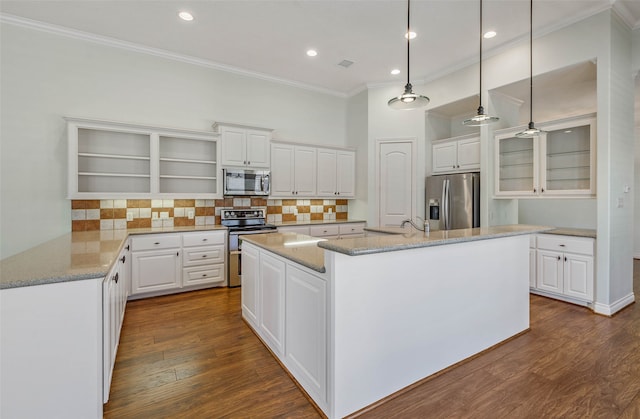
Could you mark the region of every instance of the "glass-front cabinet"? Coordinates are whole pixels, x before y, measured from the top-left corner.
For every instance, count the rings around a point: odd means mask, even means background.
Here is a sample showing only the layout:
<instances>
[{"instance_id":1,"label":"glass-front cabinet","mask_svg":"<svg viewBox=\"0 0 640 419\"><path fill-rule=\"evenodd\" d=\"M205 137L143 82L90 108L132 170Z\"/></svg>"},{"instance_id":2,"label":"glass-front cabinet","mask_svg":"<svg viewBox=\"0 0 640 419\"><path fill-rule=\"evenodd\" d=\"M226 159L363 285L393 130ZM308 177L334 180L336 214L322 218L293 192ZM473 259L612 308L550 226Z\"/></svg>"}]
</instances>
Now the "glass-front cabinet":
<instances>
[{"instance_id":1,"label":"glass-front cabinet","mask_svg":"<svg viewBox=\"0 0 640 419\"><path fill-rule=\"evenodd\" d=\"M596 144L595 115L590 115L550 122L537 125L543 131L540 136L533 138L519 138L514 136L521 129L509 129L496 132L495 157L495 198L530 197L560 197L595 196L595 168Z\"/></svg>"}]
</instances>

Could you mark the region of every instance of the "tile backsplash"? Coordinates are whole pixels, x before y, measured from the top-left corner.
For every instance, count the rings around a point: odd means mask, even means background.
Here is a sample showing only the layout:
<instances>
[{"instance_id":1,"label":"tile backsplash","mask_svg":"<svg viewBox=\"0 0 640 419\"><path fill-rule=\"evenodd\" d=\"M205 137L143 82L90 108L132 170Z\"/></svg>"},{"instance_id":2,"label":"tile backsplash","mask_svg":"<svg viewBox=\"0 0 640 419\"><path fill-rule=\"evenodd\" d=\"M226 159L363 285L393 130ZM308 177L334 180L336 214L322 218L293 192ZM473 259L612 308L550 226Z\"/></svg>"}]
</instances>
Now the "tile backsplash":
<instances>
[{"instance_id":1,"label":"tile backsplash","mask_svg":"<svg viewBox=\"0 0 640 419\"><path fill-rule=\"evenodd\" d=\"M267 207L267 222L272 223L291 221L334 220L346 220L348 216L348 200L329 200L315 199L309 200L249 198L227 198L214 200L189 199L137 200L118 199L96 200L71 200L72 231L105 230L120 230L136 228L215 225L220 223L220 210L226 208Z\"/></svg>"}]
</instances>

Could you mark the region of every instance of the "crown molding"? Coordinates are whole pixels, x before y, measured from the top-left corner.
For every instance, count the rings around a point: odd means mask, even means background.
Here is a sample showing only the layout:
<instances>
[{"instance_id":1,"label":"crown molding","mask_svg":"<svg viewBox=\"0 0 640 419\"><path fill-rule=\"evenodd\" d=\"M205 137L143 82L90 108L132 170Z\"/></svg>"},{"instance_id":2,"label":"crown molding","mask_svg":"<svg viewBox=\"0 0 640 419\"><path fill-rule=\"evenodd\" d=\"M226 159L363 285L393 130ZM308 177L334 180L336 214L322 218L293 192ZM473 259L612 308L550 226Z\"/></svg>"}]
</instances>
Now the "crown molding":
<instances>
[{"instance_id":1,"label":"crown molding","mask_svg":"<svg viewBox=\"0 0 640 419\"><path fill-rule=\"evenodd\" d=\"M631 29L634 30L640 28L640 18L635 18L629 10L622 1L616 0L610 0L613 2L612 9L617 16Z\"/></svg>"},{"instance_id":2,"label":"crown molding","mask_svg":"<svg viewBox=\"0 0 640 419\"><path fill-rule=\"evenodd\" d=\"M348 94L312 85L273 76L211 61L156 48L149 47L138 44L109 37L98 35L30 19L7 14L0 13L0 23L12 25L93 43L134 52L217 70L279 84L339 97L346 98Z\"/></svg>"}]
</instances>

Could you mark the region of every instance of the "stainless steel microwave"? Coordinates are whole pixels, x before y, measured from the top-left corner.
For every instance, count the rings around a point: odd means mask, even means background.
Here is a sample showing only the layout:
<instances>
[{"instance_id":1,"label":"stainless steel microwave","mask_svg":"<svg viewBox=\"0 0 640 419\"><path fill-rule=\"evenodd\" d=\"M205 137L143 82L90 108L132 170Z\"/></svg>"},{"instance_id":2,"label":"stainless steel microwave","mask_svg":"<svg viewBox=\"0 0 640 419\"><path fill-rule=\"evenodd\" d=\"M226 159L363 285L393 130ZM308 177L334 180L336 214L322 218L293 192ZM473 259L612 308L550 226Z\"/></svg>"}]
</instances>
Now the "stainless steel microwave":
<instances>
[{"instance_id":1,"label":"stainless steel microwave","mask_svg":"<svg viewBox=\"0 0 640 419\"><path fill-rule=\"evenodd\" d=\"M226 196L264 196L269 195L270 187L270 172L265 170L223 169L223 194Z\"/></svg>"}]
</instances>

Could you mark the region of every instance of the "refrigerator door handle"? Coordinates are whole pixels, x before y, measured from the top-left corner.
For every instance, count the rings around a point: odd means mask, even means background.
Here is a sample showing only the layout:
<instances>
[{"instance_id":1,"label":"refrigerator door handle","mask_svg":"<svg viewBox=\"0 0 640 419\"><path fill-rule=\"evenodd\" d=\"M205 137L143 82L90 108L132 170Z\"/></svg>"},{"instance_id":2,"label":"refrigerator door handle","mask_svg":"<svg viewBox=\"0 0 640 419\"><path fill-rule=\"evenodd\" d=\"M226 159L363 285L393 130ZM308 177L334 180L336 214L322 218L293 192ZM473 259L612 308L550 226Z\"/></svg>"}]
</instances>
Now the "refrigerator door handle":
<instances>
[{"instance_id":1,"label":"refrigerator door handle","mask_svg":"<svg viewBox=\"0 0 640 419\"><path fill-rule=\"evenodd\" d=\"M449 179L445 179L443 182L442 206L442 215L444 223L444 230L449 230L450 226L450 221L449 200L450 196L449 192Z\"/></svg>"}]
</instances>

